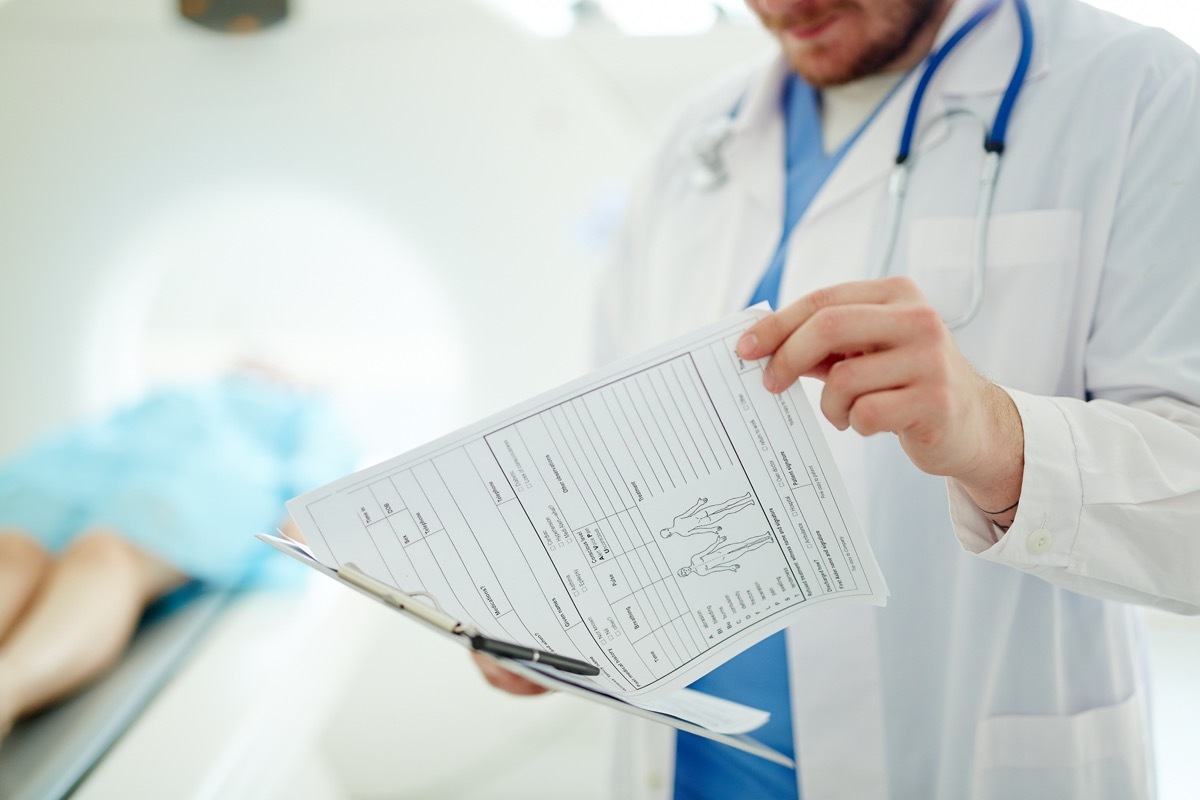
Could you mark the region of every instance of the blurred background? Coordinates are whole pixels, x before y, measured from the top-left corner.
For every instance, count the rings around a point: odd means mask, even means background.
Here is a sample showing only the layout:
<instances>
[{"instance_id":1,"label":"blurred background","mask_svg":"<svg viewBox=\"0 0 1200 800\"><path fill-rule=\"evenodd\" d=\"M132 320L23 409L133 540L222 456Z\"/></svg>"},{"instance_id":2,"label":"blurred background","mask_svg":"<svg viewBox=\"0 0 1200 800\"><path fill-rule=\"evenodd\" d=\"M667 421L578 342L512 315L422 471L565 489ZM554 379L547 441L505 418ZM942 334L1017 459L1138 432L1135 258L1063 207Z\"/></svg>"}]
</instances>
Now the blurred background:
<instances>
[{"instance_id":1,"label":"blurred background","mask_svg":"<svg viewBox=\"0 0 1200 800\"><path fill-rule=\"evenodd\" d=\"M579 375L588 368L592 289L639 160L677 102L723 69L764 53L771 45L738 0L283 0L227 4L213 0L0 0L0 367L0 458L58 424L101 411L163 383L212 376L247 357L271 363L304 382L327 387L371 464ZM607 779L609 712L563 697L516 700L488 690L460 651L338 587L314 585L297 592L238 599L223 610L149 700L77 787L76 797L523 798L603 797ZM1200 724L1200 630L1194 621L1150 616L1162 798L1200 797L1200 769L1192 754ZM1176 0L1096 0L1098 4L1200 44L1200 12Z\"/></svg>"}]
</instances>

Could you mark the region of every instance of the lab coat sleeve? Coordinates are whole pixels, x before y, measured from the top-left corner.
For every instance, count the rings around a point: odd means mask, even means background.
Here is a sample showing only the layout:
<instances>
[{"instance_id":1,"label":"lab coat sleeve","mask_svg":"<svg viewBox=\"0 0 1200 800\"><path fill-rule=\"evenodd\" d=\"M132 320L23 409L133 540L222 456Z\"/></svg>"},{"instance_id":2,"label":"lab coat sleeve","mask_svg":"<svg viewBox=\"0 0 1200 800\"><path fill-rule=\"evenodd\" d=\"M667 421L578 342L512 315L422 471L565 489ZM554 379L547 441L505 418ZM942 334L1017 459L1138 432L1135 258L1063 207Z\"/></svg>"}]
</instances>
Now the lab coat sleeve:
<instances>
[{"instance_id":1,"label":"lab coat sleeve","mask_svg":"<svg viewBox=\"0 0 1200 800\"><path fill-rule=\"evenodd\" d=\"M951 515L960 543L980 557L1040 576L1057 585L1083 593L1185 613L1200 614L1200 146L1200 74L1194 54L1176 59L1177 68L1146 71L1153 90L1146 92L1129 137L1093 322L1084 355L1086 399L1037 396L1010 389L1024 426L1025 466L1019 512L1007 534L992 525L955 481L949 480Z\"/></svg>"}]
</instances>

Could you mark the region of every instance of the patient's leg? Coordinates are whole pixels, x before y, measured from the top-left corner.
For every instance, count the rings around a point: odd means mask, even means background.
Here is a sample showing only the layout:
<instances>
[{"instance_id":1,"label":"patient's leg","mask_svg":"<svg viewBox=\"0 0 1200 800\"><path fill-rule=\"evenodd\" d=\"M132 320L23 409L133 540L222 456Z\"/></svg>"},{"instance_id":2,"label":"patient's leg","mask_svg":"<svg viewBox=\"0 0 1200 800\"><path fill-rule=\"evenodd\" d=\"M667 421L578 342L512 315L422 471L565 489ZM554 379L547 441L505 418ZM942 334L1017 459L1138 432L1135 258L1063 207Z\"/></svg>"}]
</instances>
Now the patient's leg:
<instances>
[{"instance_id":1,"label":"patient's leg","mask_svg":"<svg viewBox=\"0 0 1200 800\"><path fill-rule=\"evenodd\" d=\"M40 592L0 648L0 735L18 718L68 694L99 675L119 658L125 648L146 605L170 589L185 582L186 576L128 544L118 533L104 529L85 532L56 559Z\"/></svg>"},{"instance_id":2,"label":"patient's leg","mask_svg":"<svg viewBox=\"0 0 1200 800\"><path fill-rule=\"evenodd\" d=\"M21 614L27 609L38 588L48 573L51 565L51 557L41 545L25 532L14 528L0 528L0 644L4 640Z\"/></svg>"}]
</instances>

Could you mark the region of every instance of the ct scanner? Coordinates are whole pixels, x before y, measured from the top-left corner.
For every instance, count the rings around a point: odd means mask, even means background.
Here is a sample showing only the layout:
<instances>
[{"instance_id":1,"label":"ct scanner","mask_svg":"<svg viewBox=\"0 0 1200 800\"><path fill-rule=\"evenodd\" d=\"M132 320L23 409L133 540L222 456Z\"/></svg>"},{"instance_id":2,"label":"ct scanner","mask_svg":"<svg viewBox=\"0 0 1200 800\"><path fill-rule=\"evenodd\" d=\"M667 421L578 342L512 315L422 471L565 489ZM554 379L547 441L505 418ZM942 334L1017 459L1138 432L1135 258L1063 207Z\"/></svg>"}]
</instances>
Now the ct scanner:
<instances>
[{"instance_id":1,"label":"ct scanner","mask_svg":"<svg viewBox=\"0 0 1200 800\"><path fill-rule=\"evenodd\" d=\"M755 27L721 24L702 37L630 38L597 16L557 39L534 36L485 0L294 0L286 23L250 37L218 35L182 20L171 0L8 0L0 4L0 444L0 457L61 422L105 409L152 383L209 374L240 354L265 355L302 377L332 385L369 458L382 458L574 376L587 366L589 292L603 242L645 141L677 98L711 74L761 51L766 41ZM531 795L529 751L548 753L541 766L599 792L604 773L603 716L556 697L525 704L486 689L462 654L439 646L341 588L314 583L298 591L207 597L149 621L124 664L96 688L21 729L0 748L0 795L7 797L201 797L486 796ZM554 733L568 716L579 738Z\"/></svg>"}]
</instances>

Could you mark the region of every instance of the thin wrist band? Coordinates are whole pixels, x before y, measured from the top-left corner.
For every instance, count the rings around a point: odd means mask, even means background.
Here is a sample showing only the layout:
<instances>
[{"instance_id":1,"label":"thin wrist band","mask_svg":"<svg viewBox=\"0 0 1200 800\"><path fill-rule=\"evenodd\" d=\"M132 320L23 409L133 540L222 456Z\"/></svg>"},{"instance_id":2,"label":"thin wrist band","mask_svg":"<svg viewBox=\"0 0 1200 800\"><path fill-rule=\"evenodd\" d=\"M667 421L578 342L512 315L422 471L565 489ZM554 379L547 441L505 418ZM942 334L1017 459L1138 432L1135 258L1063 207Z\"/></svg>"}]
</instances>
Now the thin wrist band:
<instances>
[{"instance_id":1,"label":"thin wrist band","mask_svg":"<svg viewBox=\"0 0 1200 800\"><path fill-rule=\"evenodd\" d=\"M993 512L983 511L984 514L990 516L996 516L1010 511L1015 508L1019 505L1019 499L1011 505L1001 510Z\"/></svg>"}]
</instances>

